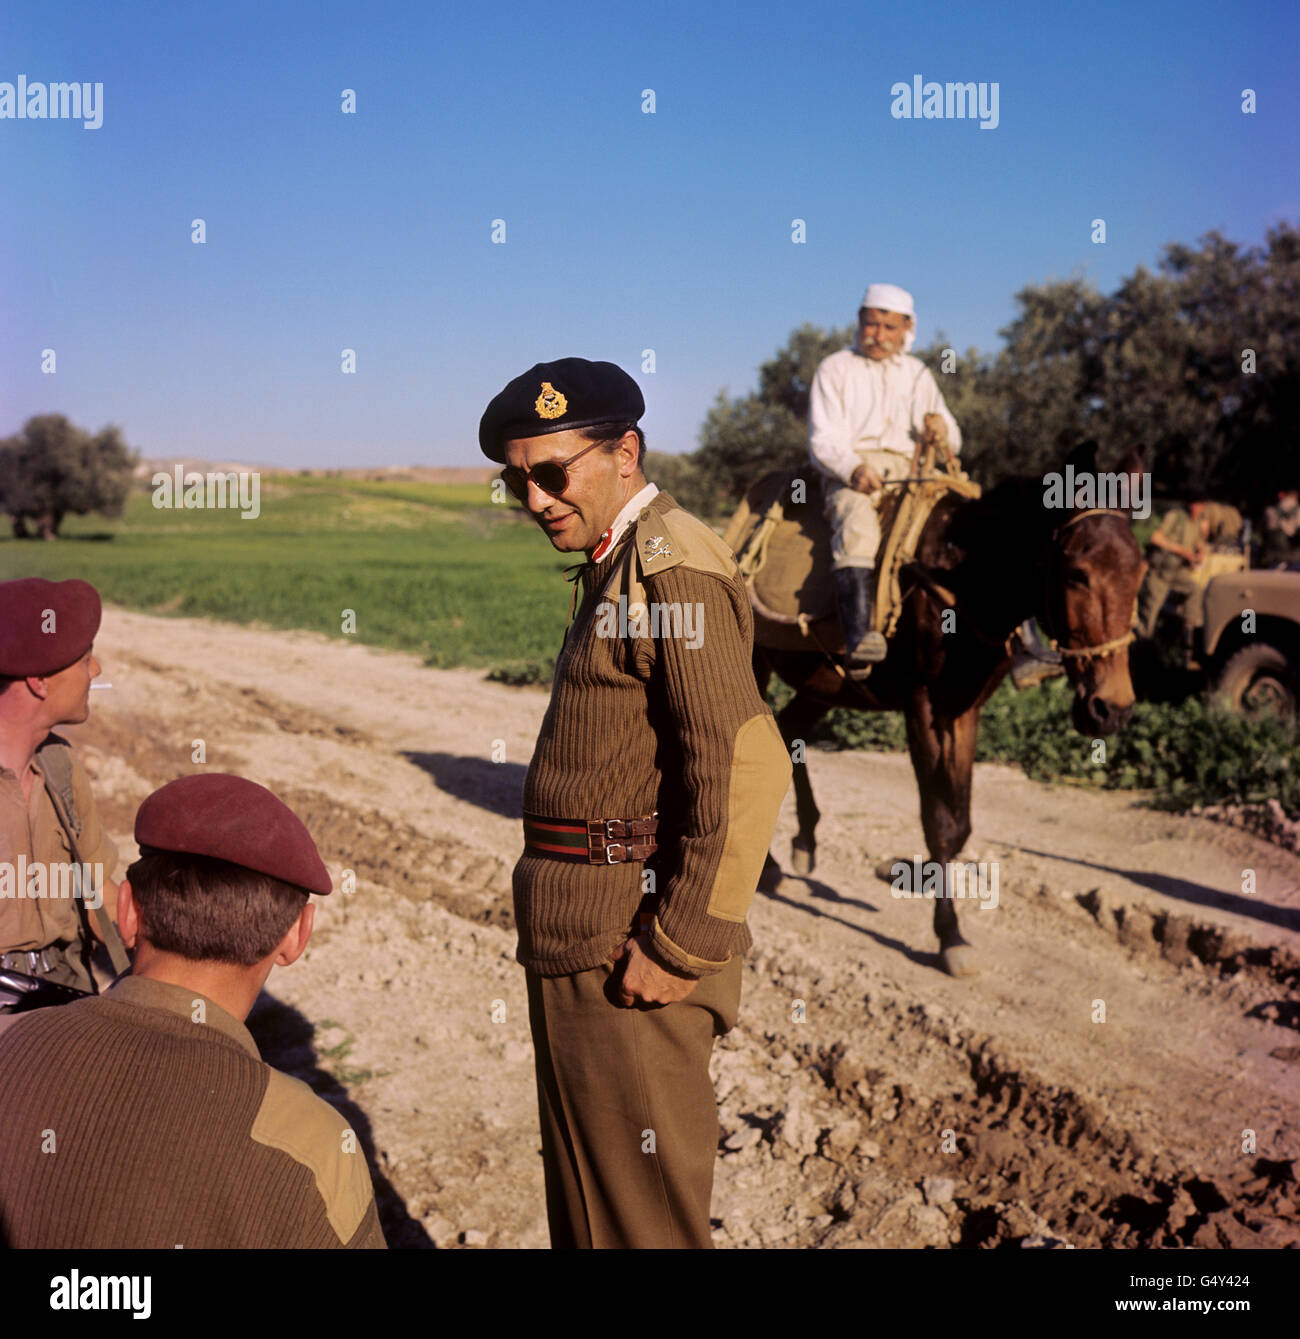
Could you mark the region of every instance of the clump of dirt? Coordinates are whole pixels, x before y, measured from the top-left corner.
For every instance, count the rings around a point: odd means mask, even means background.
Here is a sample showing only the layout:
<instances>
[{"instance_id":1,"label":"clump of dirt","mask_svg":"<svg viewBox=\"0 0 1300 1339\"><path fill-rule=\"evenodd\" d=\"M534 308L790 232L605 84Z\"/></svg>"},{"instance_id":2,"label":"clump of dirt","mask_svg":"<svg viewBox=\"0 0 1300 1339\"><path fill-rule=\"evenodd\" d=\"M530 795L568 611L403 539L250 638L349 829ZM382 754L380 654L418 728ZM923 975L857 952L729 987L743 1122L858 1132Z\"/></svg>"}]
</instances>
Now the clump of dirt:
<instances>
[{"instance_id":1,"label":"clump of dirt","mask_svg":"<svg viewBox=\"0 0 1300 1339\"><path fill-rule=\"evenodd\" d=\"M1295 854L1300 855L1300 813L1289 814L1276 798L1260 804L1225 804L1200 806L1192 810L1196 815L1241 828L1274 843Z\"/></svg>"}]
</instances>

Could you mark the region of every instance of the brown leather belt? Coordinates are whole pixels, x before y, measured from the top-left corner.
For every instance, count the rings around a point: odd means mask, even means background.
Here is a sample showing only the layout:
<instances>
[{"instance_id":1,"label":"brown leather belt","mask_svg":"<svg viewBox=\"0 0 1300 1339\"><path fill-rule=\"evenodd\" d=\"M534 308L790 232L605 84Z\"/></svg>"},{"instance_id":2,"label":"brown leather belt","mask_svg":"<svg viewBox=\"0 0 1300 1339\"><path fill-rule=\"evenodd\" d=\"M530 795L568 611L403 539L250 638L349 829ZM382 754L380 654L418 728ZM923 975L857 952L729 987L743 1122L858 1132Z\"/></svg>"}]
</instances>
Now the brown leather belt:
<instances>
[{"instance_id":1,"label":"brown leather belt","mask_svg":"<svg viewBox=\"0 0 1300 1339\"><path fill-rule=\"evenodd\" d=\"M658 827L658 812L646 816L628 819L563 819L525 813L523 819L526 852L550 858L597 865L646 860L658 850L658 843L653 839Z\"/></svg>"}]
</instances>

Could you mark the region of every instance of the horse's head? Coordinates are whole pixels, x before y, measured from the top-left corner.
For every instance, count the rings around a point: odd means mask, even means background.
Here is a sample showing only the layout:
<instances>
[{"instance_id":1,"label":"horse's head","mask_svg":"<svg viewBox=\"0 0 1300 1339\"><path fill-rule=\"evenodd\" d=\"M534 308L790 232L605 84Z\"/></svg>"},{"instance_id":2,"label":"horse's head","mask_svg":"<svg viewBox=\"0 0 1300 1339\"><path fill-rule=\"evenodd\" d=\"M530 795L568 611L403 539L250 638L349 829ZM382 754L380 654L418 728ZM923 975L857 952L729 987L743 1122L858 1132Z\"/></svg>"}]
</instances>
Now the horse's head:
<instances>
[{"instance_id":1,"label":"horse's head","mask_svg":"<svg viewBox=\"0 0 1300 1339\"><path fill-rule=\"evenodd\" d=\"M1135 600L1146 566L1131 529L1128 512L1140 502L1143 462L1137 450L1129 453L1112 473L1096 473L1096 444L1090 442L1072 452L1061 477L1065 505L1052 528L1046 554L1043 605L1040 621L1058 645L1074 695L1072 722L1085 735L1110 735L1127 722L1135 700L1128 660Z\"/></svg>"}]
</instances>

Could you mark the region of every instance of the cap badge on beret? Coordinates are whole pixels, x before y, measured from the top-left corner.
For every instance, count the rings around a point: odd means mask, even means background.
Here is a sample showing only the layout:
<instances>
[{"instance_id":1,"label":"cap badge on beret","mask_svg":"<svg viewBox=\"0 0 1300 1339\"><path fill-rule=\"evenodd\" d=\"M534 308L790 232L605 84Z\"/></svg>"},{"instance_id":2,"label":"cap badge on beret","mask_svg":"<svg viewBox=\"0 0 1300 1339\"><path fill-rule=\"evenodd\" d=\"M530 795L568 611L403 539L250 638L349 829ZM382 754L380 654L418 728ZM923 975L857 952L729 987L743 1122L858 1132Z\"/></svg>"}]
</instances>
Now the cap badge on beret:
<instances>
[{"instance_id":1,"label":"cap badge on beret","mask_svg":"<svg viewBox=\"0 0 1300 1339\"><path fill-rule=\"evenodd\" d=\"M562 416L567 410L568 404L567 399L562 392L557 391L548 380L541 383L541 392L535 403L535 408L539 417L546 420L553 420Z\"/></svg>"}]
</instances>

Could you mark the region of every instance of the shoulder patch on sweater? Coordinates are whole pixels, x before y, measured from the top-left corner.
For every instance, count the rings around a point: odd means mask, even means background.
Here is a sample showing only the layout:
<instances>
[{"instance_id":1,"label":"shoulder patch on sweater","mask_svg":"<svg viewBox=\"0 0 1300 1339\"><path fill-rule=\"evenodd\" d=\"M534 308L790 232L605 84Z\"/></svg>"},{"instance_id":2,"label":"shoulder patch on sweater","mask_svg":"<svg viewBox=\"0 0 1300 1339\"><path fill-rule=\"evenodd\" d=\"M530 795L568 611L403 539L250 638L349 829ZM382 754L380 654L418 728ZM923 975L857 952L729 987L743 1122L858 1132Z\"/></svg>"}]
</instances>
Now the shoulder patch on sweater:
<instances>
[{"instance_id":1,"label":"shoulder patch on sweater","mask_svg":"<svg viewBox=\"0 0 1300 1339\"><path fill-rule=\"evenodd\" d=\"M687 568L730 577L738 573L735 557L723 541L706 525L684 509L674 507L663 513L647 507L638 517L635 543L638 563L643 574L649 577L683 564Z\"/></svg>"},{"instance_id":2,"label":"shoulder patch on sweater","mask_svg":"<svg viewBox=\"0 0 1300 1339\"><path fill-rule=\"evenodd\" d=\"M269 1068L269 1083L249 1135L254 1141L285 1152L312 1171L330 1224L344 1246L351 1240L363 1218L373 1195L369 1172L360 1143L341 1115L301 1081Z\"/></svg>"}]
</instances>

